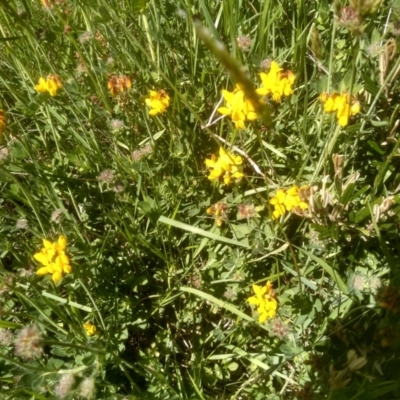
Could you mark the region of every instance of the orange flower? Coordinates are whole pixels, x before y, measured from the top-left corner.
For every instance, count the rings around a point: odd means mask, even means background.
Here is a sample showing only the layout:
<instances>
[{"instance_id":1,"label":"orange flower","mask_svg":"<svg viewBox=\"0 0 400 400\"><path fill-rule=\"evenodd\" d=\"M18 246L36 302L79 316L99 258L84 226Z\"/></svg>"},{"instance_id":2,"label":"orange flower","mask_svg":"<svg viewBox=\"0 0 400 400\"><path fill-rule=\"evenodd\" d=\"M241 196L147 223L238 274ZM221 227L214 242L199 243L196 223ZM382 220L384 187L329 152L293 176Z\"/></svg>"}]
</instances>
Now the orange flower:
<instances>
[{"instance_id":1,"label":"orange flower","mask_svg":"<svg viewBox=\"0 0 400 400\"><path fill-rule=\"evenodd\" d=\"M124 75L120 75L120 76L113 75L109 80L107 85L110 90L111 95L114 97L119 95L122 93L131 89L132 85L130 78Z\"/></svg>"}]
</instances>

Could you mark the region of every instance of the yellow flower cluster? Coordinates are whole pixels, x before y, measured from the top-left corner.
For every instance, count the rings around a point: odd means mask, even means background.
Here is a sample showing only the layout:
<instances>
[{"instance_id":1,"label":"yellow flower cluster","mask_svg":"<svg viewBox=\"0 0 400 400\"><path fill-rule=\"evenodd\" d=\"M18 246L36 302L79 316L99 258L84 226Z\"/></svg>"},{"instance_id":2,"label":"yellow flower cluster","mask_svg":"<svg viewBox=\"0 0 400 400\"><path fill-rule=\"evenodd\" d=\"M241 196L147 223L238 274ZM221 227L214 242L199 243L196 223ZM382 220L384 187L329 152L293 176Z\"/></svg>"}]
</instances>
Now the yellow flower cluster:
<instances>
[{"instance_id":1,"label":"yellow flower cluster","mask_svg":"<svg viewBox=\"0 0 400 400\"><path fill-rule=\"evenodd\" d=\"M44 266L39 268L36 274L42 276L47 274L51 274L53 282L56 283L61 280L63 273L67 274L71 272L70 260L66 253L67 240L66 240L65 236L60 236L57 242L52 242L43 238L43 248L37 253L32 256Z\"/></svg>"},{"instance_id":2,"label":"yellow flower cluster","mask_svg":"<svg viewBox=\"0 0 400 400\"><path fill-rule=\"evenodd\" d=\"M123 75L119 76L113 75L109 80L107 85L110 92L113 97L117 96L124 92L129 90L132 86L132 85L131 81L129 77Z\"/></svg>"},{"instance_id":3,"label":"yellow flower cluster","mask_svg":"<svg viewBox=\"0 0 400 400\"><path fill-rule=\"evenodd\" d=\"M53 97L57 94L58 90L60 90L63 86L58 76L54 74L51 74L45 79L42 77L39 78L39 83L35 86L35 90L40 93L44 93L47 92Z\"/></svg>"},{"instance_id":4,"label":"yellow flower cluster","mask_svg":"<svg viewBox=\"0 0 400 400\"><path fill-rule=\"evenodd\" d=\"M230 116L237 129L245 129L244 121L253 121L257 119L257 116L254 105L250 100L245 98L245 94L243 89L240 84L237 84L233 92L222 90L222 94L225 101L225 106L217 109L218 112L223 115ZM280 102L283 96L289 96L293 93L292 86L294 84L295 76L290 70L284 71L279 67L277 63L273 61L271 64L270 69L268 73L261 73L262 86L255 91L262 97L271 96L273 101Z\"/></svg>"},{"instance_id":5,"label":"yellow flower cluster","mask_svg":"<svg viewBox=\"0 0 400 400\"><path fill-rule=\"evenodd\" d=\"M225 184L228 185L231 183L232 178L239 180L244 176L238 167L242 164L242 160L241 156L235 156L234 154L227 152L222 148L219 148L219 156L218 158L213 154L210 159L205 159L206 166L211 169L208 179L212 181L219 179L222 175Z\"/></svg>"},{"instance_id":6,"label":"yellow flower cluster","mask_svg":"<svg viewBox=\"0 0 400 400\"><path fill-rule=\"evenodd\" d=\"M262 96L271 96L273 101L280 102L283 96L290 96L293 92L292 86L293 86L295 80L295 76L290 70L284 71L279 66L276 62L272 61L271 64L270 69L268 73L259 73L262 81L262 87L256 90L257 93Z\"/></svg>"},{"instance_id":7,"label":"yellow flower cluster","mask_svg":"<svg viewBox=\"0 0 400 400\"><path fill-rule=\"evenodd\" d=\"M207 214L212 215L213 215L216 221L217 225L217 226L221 226L224 220L227 216L226 212L227 206L227 204L222 202L217 202L217 203L211 206L206 210Z\"/></svg>"},{"instance_id":8,"label":"yellow flower cluster","mask_svg":"<svg viewBox=\"0 0 400 400\"><path fill-rule=\"evenodd\" d=\"M286 211L290 212L294 209L298 208L302 210L308 209L308 204L304 201L305 199L303 193L307 191L308 186L303 186L299 188L296 185L291 188L287 190L282 188L277 191L274 197L270 199L270 204L274 205L273 219L277 219L281 216L285 215Z\"/></svg>"},{"instance_id":9,"label":"yellow flower cluster","mask_svg":"<svg viewBox=\"0 0 400 400\"><path fill-rule=\"evenodd\" d=\"M97 329L95 325L88 321L83 325L86 332L88 336L92 336L96 334Z\"/></svg>"},{"instance_id":10,"label":"yellow flower cluster","mask_svg":"<svg viewBox=\"0 0 400 400\"><path fill-rule=\"evenodd\" d=\"M355 100L347 93L334 93L331 95L325 92L318 97L324 106L324 111L327 113L332 113L336 112L336 116L338 120L339 125L344 127L348 125L350 117L355 115L360 112L360 106L359 102Z\"/></svg>"},{"instance_id":11,"label":"yellow flower cluster","mask_svg":"<svg viewBox=\"0 0 400 400\"><path fill-rule=\"evenodd\" d=\"M263 323L268 319L273 319L276 315L277 305L277 301L274 296L274 293L272 285L268 280L265 286L251 285L255 295L246 299L249 303L256 306L259 314L259 318L258 319L259 323Z\"/></svg>"},{"instance_id":12,"label":"yellow flower cluster","mask_svg":"<svg viewBox=\"0 0 400 400\"><path fill-rule=\"evenodd\" d=\"M6 127L5 118L5 114L3 110L0 110L0 138L1 136L4 131Z\"/></svg>"},{"instance_id":13,"label":"yellow flower cluster","mask_svg":"<svg viewBox=\"0 0 400 400\"><path fill-rule=\"evenodd\" d=\"M244 122L247 120L252 121L257 118L254 107L252 103L249 99L245 99L245 95L244 92L239 84L237 84L233 92L230 92L226 90L222 90L222 94L224 98L226 103L225 107L221 107L216 110L220 113L227 116L231 116L232 121L234 122L237 129L245 129Z\"/></svg>"},{"instance_id":14,"label":"yellow flower cluster","mask_svg":"<svg viewBox=\"0 0 400 400\"><path fill-rule=\"evenodd\" d=\"M170 98L167 93L163 90L155 91L150 90L149 97L145 99L145 101L146 105L152 109L148 112L150 116L155 116L161 113L163 113L170 104Z\"/></svg>"}]
</instances>

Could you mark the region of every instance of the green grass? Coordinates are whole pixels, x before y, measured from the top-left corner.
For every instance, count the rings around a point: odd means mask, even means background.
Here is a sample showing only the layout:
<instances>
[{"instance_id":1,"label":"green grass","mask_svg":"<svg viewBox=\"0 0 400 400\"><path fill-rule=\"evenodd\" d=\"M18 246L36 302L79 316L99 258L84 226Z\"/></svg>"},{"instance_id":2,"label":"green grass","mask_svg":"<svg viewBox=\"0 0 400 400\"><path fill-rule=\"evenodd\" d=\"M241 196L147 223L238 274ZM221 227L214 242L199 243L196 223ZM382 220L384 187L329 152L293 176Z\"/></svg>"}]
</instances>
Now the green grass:
<instances>
[{"instance_id":1,"label":"green grass","mask_svg":"<svg viewBox=\"0 0 400 400\"><path fill-rule=\"evenodd\" d=\"M400 340L399 200L399 103L396 21L400 17L398 4L384 2L350 26L338 13L347 3L320 1L192 1L66 0L48 10L41 1L12 0L0 3L0 108L5 114L6 126L0 140L0 382L4 399L350 399L400 399L397 371ZM257 110L260 118L238 131L228 116L215 122L222 89L232 90L239 81L249 97L260 84L261 63L267 59L295 73L294 93L277 104L269 100ZM65 234L73 272L54 285L50 275L35 276L40 265L32 256L42 248L42 238L54 241ZM242 153L244 178L229 185L209 180L205 161L221 147L236 155ZM295 186L308 185L308 209L303 216L290 213L274 221L270 201L279 189ZM325 113L318 96L323 92L348 92L360 102L361 110L346 127L339 127L335 115ZM278 304L277 316L262 323L248 302L254 284L263 285L269 280L273 283ZM164 113L152 118L144 101L150 90L166 90L172 102ZM43 338L34 357L21 357L22 333L31 325L38 326ZM54 97L36 92L34 86L50 74L58 74L64 86ZM128 75L133 88L113 98L106 85L112 75ZM226 203L226 216L220 228L206 209L218 202ZM241 49L236 38L246 35L252 40L247 51ZM97 326L97 335L88 336L83 327L87 321ZM351 4L367 10L373 6L364 0ZM252 212L243 217L244 206ZM65 384L71 373L75 380Z\"/></svg>"}]
</instances>

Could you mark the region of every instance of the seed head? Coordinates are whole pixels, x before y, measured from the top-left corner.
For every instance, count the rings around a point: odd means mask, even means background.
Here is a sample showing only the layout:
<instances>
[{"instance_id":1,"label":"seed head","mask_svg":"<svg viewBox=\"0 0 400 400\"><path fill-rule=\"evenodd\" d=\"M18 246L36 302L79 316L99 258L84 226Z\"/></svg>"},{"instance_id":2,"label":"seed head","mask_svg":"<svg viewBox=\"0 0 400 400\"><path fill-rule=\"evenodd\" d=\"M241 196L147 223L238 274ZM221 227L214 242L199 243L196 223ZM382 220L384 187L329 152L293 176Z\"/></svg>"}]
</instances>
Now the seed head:
<instances>
[{"instance_id":1,"label":"seed head","mask_svg":"<svg viewBox=\"0 0 400 400\"><path fill-rule=\"evenodd\" d=\"M369 281L369 287L372 292L375 292L381 287L382 283L381 279L377 277L373 276L375 277L371 277Z\"/></svg>"},{"instance_id":2,"label":"seed head","mask_svg":"<svg viewBox=\"0 0 400 400\"><path fill-rule=\"evenodd\" d=\"M21 229L26 229L28 225L28 223L26 219L18 219L16 223L16 228Z\"/></svg>"},{"instance_id":3,"label":"seed head","mask_svg":"<svg viewBox=\"0 0 400 400\"><path fill-rule=\"evenodd\" d=\"M30 359L41 356L43 350L42 341L42 334L38 326L35 324L24 327L20 332L19 332L14 341L15 349L15 354L20 357L26 359Z\"/></svg>"},{"instance_id":4,"label":"seed head","mask_svg":"<svg viewBox=\"0 0 400 400\"><path fill-rule=\"evenodd\" d=\"M0 344L4 346L9 346L13 341L13 336L10 330L4 329L0 329Z\"/></svg>"},{"instance_id":5,"label":"seed head","mask_svg":"<svg viewBox=\"0 0 400 400\"><path fill-rule=\"evenodd\" d=\"M123 121L117 119L113 119L112 121L111 119L110 125L111 129L115 131L121 130L124 126L124 125Z\"/></svg>"},{"instance_id":6,"label":"seed head","mask_svg":"<svg viewBox=\"0 0 400 400\"><path fill-rule=\"evenodd\" d=\"M91 378L85 378L82 382L80 386L80 396L81 396L86 399L89 400L93 398L95 391L95 381L94 379L90 377Z\"/></svg>"},{"instance_id":7,"label":"seed head","mask_svg":"<svg viewBox=\"0 0 400 400\"><path fill-rule=\"evenodd\" d=\"M144 147L140 149L135 150L132 154L132 157L135 162L139 161L142 157L148 154L151 154L152 152L152 148L150 144L149 144Z\"/></svg>"},{"instance_id":8,"label":"seed head","mask_svg":"<svg viewBox=\"0 0 400 400\"><path fill-rule=\"evenodd\" d=\"M4 161L5 160L9 157L10 152L8 148L6 147L4 147L0 149L0 162Z\"/></svg>"},{"instance_id":9,"label":"seed head","mask_svg":"<svg viewBox=\"0 0 400 400\"><path fill-rule=\"evenodd\" d=\"M239 48L243 51L249 51L252 42L251 38L247 35L242 35L238 37L237 38L237 44Z\"/></svg>"},{"instance_id":10,"label":"seed head","mask_svg":"<svg viewBox=\"0 0 400 400\"><path fill-rule=\"evenodd\" d=\"M359 275L355 275L352 282L352 286L355 290L360 291L364 289L365 285L365 280L363 276Z\"/></svg>"},{"instance_id":11,"label":"seed head","mask_svg":"<svg viewBox=\"0 0 400 400\"><path fill-rule=\"evenodd\" d=\"M100 174L98 178L99 181L103 183L111 183L114 179L114 174L112 170L110 169L104 169Z\"/></svg>"},{"instance_id":12,"label":"seed head","mask_svg":"<svg viewBox=\"0 0 400 400\"><path fill-rule=\"evenodd\" d=\"M286 338L289 333L289 329L288 326L278 319L274 319L271 323L271 333L275 336L282 340L282 339Z\"/></svg>"},{"instance_id":13,"label":"seed head","mask_svg":"<svg viewBox=\"0 0 400 400\"><path fill-rule=\"evenodd\" d=\"M93 39L93 33L89 31L86 31L79 36L79 40L82 44L87 42Z\"/></svg>"},{"instance_id":14,"label":"seed head","mask_svg":"<svg viewBox=\"0 0 400 400\"><path fill-rule=\"evenodd\" d=\"M124 191L124 186L122 184L118 183L116 183L113 188L113 191L116 193L120 193Z\"/></svg>"},{"instance_id":15,"label":"seed head","mask_svg":"<svg viewBox=\"0 0 400 400\"><path fill-rule=\"evenodd\" d=\"M260 67L261 69L266 71L270 69L272 60L270 58L266 58L268 59L263 60L260 65Z\"/></svg>"},{"instance_id":16,"label":"seed head","mask_svg":"<svg viewBox=\"0 0 400 400\"><path fill-rule=\"evenodd\" d=\"M238 207L239 215L238 215L240 219L251 218L255 217L256 216L256 212L255 207L253 204L239 204Z\"/></svg>"},{"instance_id":17,"label":"seed head","mask_svg":"<svg viewBox=\"0 0 400 400\"><path fill-rule=\"evenodd\" d=\"M60 223L62 218L62 211L61 209L58 209L54 210L51 216L51 222Z\"/></svg>"},{"instance_id":18,"label":"seed head","mask_svg":"<svg viewBox=\"0 0 400 400\"><path fill-rule=\"evenodd\" d=\"M66 374L62 376L54 390L54 391L56 395L59 399L65 399L71 391L71 389L75 381L74 375L72 374Z\"/></svg>"},{"instance_id":19,"label":"seed head","mask_svg":"<svg viewBox=\"0 0 400 400\"><path fill-rule=\"evenodd\" d=\"M229 300L233 299L236 295L236 293L232 288L228 288L224 293L224 297L228 299Z\"/></svg>"}]
</instances>

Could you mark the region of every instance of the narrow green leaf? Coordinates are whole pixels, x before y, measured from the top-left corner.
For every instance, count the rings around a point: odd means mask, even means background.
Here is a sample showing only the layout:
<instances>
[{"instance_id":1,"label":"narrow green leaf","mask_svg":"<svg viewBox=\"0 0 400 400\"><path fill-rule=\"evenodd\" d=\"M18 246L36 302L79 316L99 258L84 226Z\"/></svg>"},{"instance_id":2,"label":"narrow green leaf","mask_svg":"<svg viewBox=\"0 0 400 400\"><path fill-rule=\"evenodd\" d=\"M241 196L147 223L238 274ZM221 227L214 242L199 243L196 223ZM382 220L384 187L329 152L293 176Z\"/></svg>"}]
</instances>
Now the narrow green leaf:
<instances>
[{"instance_id":1,"label":"narrow green leaf","mask_svg":"<svg viewBox=\"0 0 400 400\"><path fill-rule=\"evenodd\" d=\"M218 235L196 227L162 216L161 216L158 221L181 229L185 230L194 234L198 234L207 238L238 246L250 249L250 247L248 244L244 243Z\"/></svg>"}]
</instances>

